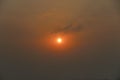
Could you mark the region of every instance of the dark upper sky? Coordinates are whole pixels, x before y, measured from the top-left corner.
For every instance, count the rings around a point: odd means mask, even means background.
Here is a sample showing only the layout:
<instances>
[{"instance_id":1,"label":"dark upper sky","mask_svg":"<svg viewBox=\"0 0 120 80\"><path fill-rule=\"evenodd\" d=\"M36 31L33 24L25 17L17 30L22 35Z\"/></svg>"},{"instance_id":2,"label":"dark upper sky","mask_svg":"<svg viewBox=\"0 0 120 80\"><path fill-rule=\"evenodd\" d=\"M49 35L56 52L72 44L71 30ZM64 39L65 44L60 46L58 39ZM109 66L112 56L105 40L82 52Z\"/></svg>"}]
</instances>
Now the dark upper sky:
<instances>
[{"instance_id":1,"label":"dark upper sky","mask_svg":"<svg viewBox=\"0 0 120 80\"><path fill-rule=\"evenodd\" d=\"M79 79L86 80L100 80L104 78L108 78L113 79L120 75L120 67L119 62L120 54L119 56L120 50L120 22L119 1L111 0L2 0L0 6L0 73L3 80L81 80ZM64 37L66 38L66 45L61 46L59 47L51 43L52 38L57 37L52 34L50 34L52 31L63 28L68 25L73 23L73 26L82 26L82 28L78 33L72 32L66 33Z\"/></svg>"}]
</instances>

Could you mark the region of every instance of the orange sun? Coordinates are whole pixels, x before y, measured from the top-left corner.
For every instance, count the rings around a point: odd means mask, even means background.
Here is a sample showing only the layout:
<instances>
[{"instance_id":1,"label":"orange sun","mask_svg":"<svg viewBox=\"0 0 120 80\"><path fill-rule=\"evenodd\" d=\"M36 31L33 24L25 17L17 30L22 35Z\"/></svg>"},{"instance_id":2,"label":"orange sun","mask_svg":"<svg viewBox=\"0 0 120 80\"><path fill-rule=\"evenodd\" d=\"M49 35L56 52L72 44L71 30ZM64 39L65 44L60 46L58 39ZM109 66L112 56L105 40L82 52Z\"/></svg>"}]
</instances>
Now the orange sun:
<instances>
[{"instance_id":1,"label":"orange sun","mask_svg":"<svg viewBox=\"0 0 120 80\"><path fill-rule=\"evenodd\" d=\"M57 38L57 43L62 43L62 38Z\"/></svg>"}]
</instances>

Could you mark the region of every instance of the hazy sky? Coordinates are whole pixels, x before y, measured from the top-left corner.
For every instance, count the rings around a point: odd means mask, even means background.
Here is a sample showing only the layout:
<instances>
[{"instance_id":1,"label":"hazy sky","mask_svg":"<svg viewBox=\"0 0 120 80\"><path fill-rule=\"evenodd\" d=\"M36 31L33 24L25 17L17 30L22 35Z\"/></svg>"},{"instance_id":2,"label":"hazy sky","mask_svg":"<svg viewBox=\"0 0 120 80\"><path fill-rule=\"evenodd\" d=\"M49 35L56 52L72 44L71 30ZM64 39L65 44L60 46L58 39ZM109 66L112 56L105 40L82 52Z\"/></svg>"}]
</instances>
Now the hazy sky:
<instances>
[{"instance_id":1,"label":"hazy sky","mask_svg":"<svg viewBox=\"0 0 120 80\"><path fill-rule=\"evenodd\" d=\"M62 80L81 80L79 79L88 80L100 80L104 78L109 78L112 80L120 75L120 63L119 65L120 51L120 8L118 0L1 0L0 9L0 73L3 79L4 80ZM57 29L63 28L71 23L82 26L82 30L78 33L74 33L70 32L65 34L66 40L68 40L67 46L63 45L64 46L57 51L55 46L50 43L51 39L51 36L54 37L51 32Z\"/></svg>"}]
</instances>

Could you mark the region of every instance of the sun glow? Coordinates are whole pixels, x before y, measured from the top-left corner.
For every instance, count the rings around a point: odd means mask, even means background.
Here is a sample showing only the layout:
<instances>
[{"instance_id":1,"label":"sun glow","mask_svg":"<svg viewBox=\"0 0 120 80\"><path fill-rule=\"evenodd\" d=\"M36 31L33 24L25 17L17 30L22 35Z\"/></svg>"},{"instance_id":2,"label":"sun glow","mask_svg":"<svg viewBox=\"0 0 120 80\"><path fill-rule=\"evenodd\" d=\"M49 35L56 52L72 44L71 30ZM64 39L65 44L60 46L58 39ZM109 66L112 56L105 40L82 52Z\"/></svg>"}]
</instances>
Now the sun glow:
<instances>
[{"instance_id":1,"label":"sun glow","mask_svg":"<svg viewBox=\"0 0 120 80\"><path fill-rule=\"evenodd\" d=\"M62 43L62 38L57 38L57 43L60 43L58 44Z\"/></svg>"}]
</instances>

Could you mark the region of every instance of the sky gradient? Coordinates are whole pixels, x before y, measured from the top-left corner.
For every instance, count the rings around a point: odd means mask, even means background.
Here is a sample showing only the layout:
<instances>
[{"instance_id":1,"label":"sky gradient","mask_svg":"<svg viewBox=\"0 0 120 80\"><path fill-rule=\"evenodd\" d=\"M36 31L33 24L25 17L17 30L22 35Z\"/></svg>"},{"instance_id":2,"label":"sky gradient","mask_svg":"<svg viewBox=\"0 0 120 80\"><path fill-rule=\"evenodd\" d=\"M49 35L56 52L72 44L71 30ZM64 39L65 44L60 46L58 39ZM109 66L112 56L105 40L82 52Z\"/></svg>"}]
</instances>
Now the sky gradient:
<instances>
[{"instance_id":1,"label":"sky gradient","mask_svg":"<svg viewBox=\"0 0 120 80\"><path fill-rule=\"evenodd\" d=\"M106 78L112 80L120 76L120 53L120 8L118 0L1 0L0 9L0 73L3 79L4 80L81 80L100 80ZM50 33L56 30L71 24L81 26L83 27L79 32L75 33L76 32L70 32L65 34L66 44L59 47L53 44L51 38L55 38L56 34L52 34Z\"/></svg>"}]
</instances>

